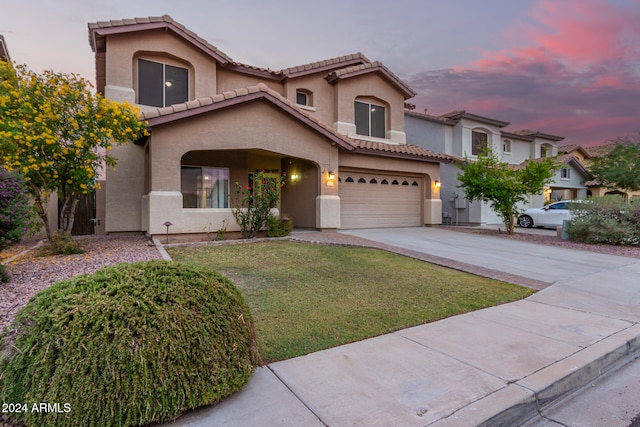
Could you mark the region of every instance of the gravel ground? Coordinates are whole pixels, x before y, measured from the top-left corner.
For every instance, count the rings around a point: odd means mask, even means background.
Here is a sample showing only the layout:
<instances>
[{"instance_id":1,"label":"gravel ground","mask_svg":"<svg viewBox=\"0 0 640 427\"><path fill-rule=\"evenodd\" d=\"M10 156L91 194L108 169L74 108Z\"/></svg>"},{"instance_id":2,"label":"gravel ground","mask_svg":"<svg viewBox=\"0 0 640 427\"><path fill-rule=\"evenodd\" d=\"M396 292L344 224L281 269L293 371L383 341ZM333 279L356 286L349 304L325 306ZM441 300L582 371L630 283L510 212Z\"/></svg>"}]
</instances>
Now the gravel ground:
<instances>
[{"instance_id":1,"label":"gravel ground","mask_svg":"<svg viewBox=\"0 0 640 427\"><path fill-rule=\"evenodd\" d=\"M10 324L21 307L25 305L31 297L41 290L58 281L81 274L91 273L103 267L117 264L123 262L131 262L158 259L162 258L156 247L142 235L133 235L103 236L89 236L77 238L80 244L86 252L82 254L41 257L36 257L36 250L32 250L7 265L7 270L11 277L10 283L0 283L0 331ZM34 246L36 242L30 241L9 249L9 253L3 253L3 260L7 259L23 250Z\"/></svg>"},{"instance_id":2,"label":"gravel ground","mask_svg":"<svg viewBox=\"0 0 640 427\"><path fill-rule=\"evenodd\" d=\"M82 237L78 239L86 252L82 254L50 257L37 257L33 250L6 265L12 280L6 284L0 283L0 331L10 324L21 307L23 307L33 295L55 282L81 274L90 273L102 267L124 262L142 261L162 258L159 252L146 237L138 234L133 235L103 236L94 236ZM564 247L572 249L585 250L609 254L640 258L640 247L630 247L603 245L591 245L561 240L555 236L531 234L520 231L511 236L495 230L461 227L443 227L451 230L526 241L533 243ZM3 261L36 244L32 241L11 248L0 255ZM340 233L320 233L330 240L340 240Z\"/></svg>"}]
</instances>

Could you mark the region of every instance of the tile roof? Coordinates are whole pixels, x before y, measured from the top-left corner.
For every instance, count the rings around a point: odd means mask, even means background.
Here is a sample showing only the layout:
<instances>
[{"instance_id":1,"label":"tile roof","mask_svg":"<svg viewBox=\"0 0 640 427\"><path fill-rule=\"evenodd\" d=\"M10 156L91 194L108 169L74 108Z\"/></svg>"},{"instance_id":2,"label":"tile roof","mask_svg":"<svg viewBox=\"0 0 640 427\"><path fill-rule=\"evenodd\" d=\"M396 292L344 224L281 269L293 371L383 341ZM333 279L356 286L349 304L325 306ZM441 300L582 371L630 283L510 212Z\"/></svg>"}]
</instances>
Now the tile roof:
<instances>
[{"instance_id":1,"label":"tile roof","mask_svg":"<svg viewBox=\"0 0 640 427\"><path fill-rule=\"evenodd\" d=\"M453 157L443 154L434 152L409 144L393 144L353 139L340 134L311 115L263 83L257 85L237 89L212 96L200 98L180 104L162 108L158 108L141 113L140 118L148 122L151 127L222 108L261 98L265 99L282 108L297 118L338 144L341 148L355 152L394 157L407 158L416 160L453 161Z\"/></svg>"},{"instance_id":2,"label":"tile roof","mask_svg":"<svg viewBox=\"0 0 640 427\"><path fill-rule=\"evenodd\" d=\"M167 28L172 30L177 34L193 43L197 47L210 54L219 62L224 64L232 62L231 58L201 37L181 24L175 21L169 15L164 15L159 17L136 18L119 20L101 21L88 24L89 32L89 42L94 52L96 52L100 43L99 38L108 34L112 34L153 29L158 28Z\"/></svg>"},{"instance_id":3,"label":"tile roof","mask_svg":"<svg viewBox=\"0 0 640 427\"><path fill-rule=\"evenodd\" d=\"M529 130L522 130L513 132L512 133L523 136L539 137L545 139L556 141L560 141L564 139L566 137L549 134L548 134L537 131Z\"/></svg>"},{"instance_id":4,"label":"tile roof","mask_svg":"<svg viewBox=\"0 0 640 427\"><path fill-rule=\"evenodd\" d=\"M358 51L357 53L318 61L310 63L287 68L280 71L280 72L290 78L317 72L332 70L350 65L370 63L371 61Z\"/></svg>"},{"instance_id":5,"label":"tile roof","mask_svg":"<svg viewBox=\"0 0 640 427\"><path fill-rule=\"evenodd\" d=\"M380 73L404 93L406 99L413 97L418 94L392 72L388 68L378 61L372 62L340 69L332 72L325 78L331 83L337 80L356 76L373 72L377 72Z\"/></svg>"},{"instance_id":6,"label":"tile roof","mask_svg":"<svg viewBox=\"0 0 640 427\"><path fill-rule=\"evenodd\" d=\"M615 141L610 143L604 144L596 146L587 147L583 147L591 157L599 157L604 156L611 152L616 145Z\"/></svg>"},{"instance_id":7,"label":"tile roof","mask_svg":"<svg viewBox=\"0 0 640 427\"><path fill-rule=\"evenodd\" d=\"M408 116L423 119L429 121L440 123L448 125L455 125L456 121L440 116L430 115L425 113L421 113L405 109L404 112L405 116Z\"/></svg>"},{"instance_id":8,"label":"tile roof","mask_svg":"<svg viewBox=\"0 0 640 427\"><path fill-rule=\"evenodd\" d=\"M356 139L350 138L352 145L356 148L356 152L391 156L392 157L402 157L419 158L443 161L451 162L454 161L454 157L444 154L435 152L410 144L393 144Z\"/></svg>"},{"instance_id":9,"label":"tile roof","mask_svg":"<svg viewBox=\"0 0 640 427\"><path fill-rule=\"evenodd\" d=\"M482 116L470 113L465 110L456 110L440 115L441 117L453 120L459 120L463 118L476 121L487 124L496 126L501 128L507 126L510 122L503 121Z\"/></svg>"}]
</instances>

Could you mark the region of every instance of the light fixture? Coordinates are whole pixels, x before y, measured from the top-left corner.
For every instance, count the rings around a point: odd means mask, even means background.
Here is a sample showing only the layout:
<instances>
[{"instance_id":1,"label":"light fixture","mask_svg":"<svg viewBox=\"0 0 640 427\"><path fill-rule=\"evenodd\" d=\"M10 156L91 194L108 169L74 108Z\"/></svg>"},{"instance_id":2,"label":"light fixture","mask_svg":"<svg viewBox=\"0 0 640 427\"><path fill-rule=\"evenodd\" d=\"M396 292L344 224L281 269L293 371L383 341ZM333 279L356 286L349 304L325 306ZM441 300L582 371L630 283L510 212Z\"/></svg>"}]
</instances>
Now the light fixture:
<instances>
[{"instance_id":1,"label":"light fixture","mask_svg":"<svg viewBox=\"0 0 640 427\"><path fill-rule=\"evenodd\" d=\"M334 185L335 177L335 173L332 171L328 171L327 174L327 186L332 186Z\"/></svg>"},{"instance_id":2,"label":"light fixture","mask_svg":"<svg viewBox=\"0 0 640 427\"><path fill-rule=\"evenodd\" d=\"M441 186L441 182L439 180L435 180L434 182L434 186L437 188L440 188Z\"/></svg>"},{"instance_id":3,"label":"light fixture","mask_svg":"<svg viewBox=\"0 0 640 427\"><path fill-rule=\"evenodd\" d=\"M166 87L170 87L172 86L172 82L170 81L166 81L165 84Z\"/></svg>"},{"instance_id":4,"label":"light fixture","mask_svg":"<svg viewBox=\"0 0 640 427\"><path fill-rule=\"evenodd\" d=\"M299 179L299 175L294 173L290 175L290 178L292 182L297 182Z\"/></svg>"}]
</instances>

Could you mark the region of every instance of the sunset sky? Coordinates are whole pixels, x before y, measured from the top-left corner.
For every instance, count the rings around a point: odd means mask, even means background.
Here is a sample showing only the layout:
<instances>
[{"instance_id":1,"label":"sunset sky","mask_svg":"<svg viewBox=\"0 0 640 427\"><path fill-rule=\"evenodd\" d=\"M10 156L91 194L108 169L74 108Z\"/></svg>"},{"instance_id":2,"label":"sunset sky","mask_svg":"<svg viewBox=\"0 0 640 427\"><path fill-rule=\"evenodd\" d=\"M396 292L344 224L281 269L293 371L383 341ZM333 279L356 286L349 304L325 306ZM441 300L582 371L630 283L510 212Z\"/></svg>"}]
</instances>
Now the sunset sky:
<instances>
[{"instance_id":1,"label":"sunset sky","mask_svg":"<svg viewBox=\"0 0 640 427\"><path fill-rule=\"evenodd\" d=\"M217 47L236 61L267 68L279 69L357 52L382 62L419 93L411 102L417 105L416 111L437 115L456 109L464 109L475 114L511 122L507 130L531 129L566 137L565 143L596 145L640 130L640 0L452 0L448 2L437 0L326 0L320 3L295 0L111 0L57 0L21 0L4 7L0 17L0 34L4 35L12 59L40 72L44 69L79 74L94 82L93 54L88 43L87 22L167 14Z\"/></svg>"}]
</instances>

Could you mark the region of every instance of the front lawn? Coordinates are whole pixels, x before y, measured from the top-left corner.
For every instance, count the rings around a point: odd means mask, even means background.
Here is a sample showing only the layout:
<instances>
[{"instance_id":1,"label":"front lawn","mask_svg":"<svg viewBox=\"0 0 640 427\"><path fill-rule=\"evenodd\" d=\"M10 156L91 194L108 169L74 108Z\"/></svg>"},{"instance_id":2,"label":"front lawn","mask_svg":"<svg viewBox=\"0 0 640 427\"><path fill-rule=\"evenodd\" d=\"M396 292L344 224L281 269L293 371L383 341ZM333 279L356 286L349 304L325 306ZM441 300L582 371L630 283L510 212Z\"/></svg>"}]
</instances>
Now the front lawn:
<instances>
[{"instance_id":1,"label":"front lawn","mask_svg":"<svg viewBox=\"0 0 640 427\"><path fill-rule=\"evenodd\" d=\"M455 315L524 298L535 292L530 289L468 274L376 249L321 245L287 241L270 241L216 246L170 248L168 251L175 261L206 266L220 271L238 286L252 312L259 338L261 354L265 362L282 360Z\"/></svg>"}]
</instances>

